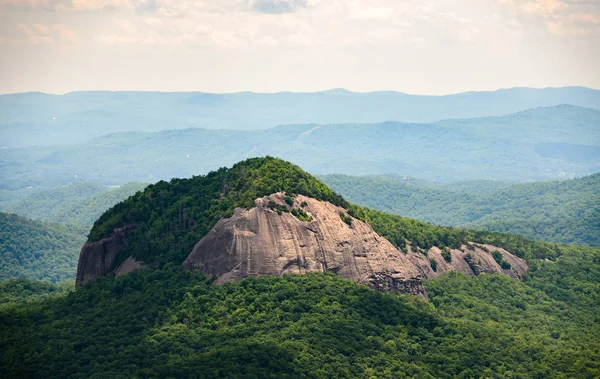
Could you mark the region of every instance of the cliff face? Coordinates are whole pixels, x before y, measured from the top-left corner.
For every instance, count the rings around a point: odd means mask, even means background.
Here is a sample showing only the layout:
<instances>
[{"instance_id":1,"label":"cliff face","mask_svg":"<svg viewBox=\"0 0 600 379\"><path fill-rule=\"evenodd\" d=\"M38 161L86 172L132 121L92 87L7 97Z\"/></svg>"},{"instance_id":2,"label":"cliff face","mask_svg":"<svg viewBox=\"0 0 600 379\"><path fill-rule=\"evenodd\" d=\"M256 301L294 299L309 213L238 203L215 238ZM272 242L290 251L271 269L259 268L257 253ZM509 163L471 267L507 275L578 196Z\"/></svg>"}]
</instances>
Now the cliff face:
<instances>
[{"instance_id":1,"label":"cliff face","mask_svg":"<svg viewBox=\"0 0 600 379\"><path fill-rule=\"evenodd\" d=\"M423 279L437 277L450 270L457 270L469 275L497 272L519 279L527 272L527 263L502 249L489 245L469 244L458 249L443 251L434 246L427 252L411 247L404 253L378 234L366 223L350 217L344 209L330 203L299 195L292 200L283 193L276 193L255 200L255 207L248 209L237 208L232 217L221 219L206 236L197 243L183 263L184 267L216 278L216 284L239 280L249 276L295 274L330 271L356 282L365 284L380 290L408 293L423 297L427 296L422 283ZM130 257L117 267L117 256L128 247L134 224L120 229L115 229L112 235L97 242L87 242L81 250L75 285L80 286L112 272L119 275L144 268L145 264ZM503 269L496 259L503 263Z\"/></svg>"},{"instance_id":2,"label":"cliff face","mask_svg":"<svg viewBox=\"0 0 600 379\"><path fill-rule=\"evenodd\" d=\"M471 276L486 272L503 272L516 278L527 272L525 263L504 250L489 246L488 251L499 250L507 262L511 263L511 270L504 270L483 247L473 246L471 251L465 245L462 250L451 250L451 262L446 262L438 248L432 248L426 255L411 251L405 255L384 238L375 233L368 224L353 218L350 226L339 216L349 217L343 208L300 195L296 196L292 205L285 204L285 194L278 193L256 200L256 207L249 209L237 209L232 217L220 220L206 236L199 241L183 264L186 268L199 271L206 275L217 277L216 283L238 280L249 276L332 271L356 282L366 284L376 289L403 292L425 297L426 293L421 283L424 278L435 277L449 270L459 270ZM310 217L310 221L302 221L290 213L277 211L277 207L281 210L301 209ZM431 266L430 257L436 260L436 271Z\"/></svg>"},{"instance_id":3,"label":"cliff face","mask_svg":"<svg viewBox=\"0 0 600 379\"><path fill-rule=\"evenodd\" d=\"M323 202L300 195L296 196L291 207L287 207L284 194L279 193L256 200L256 207L249 210L237 209L232 217L220 220L215 226L194 248L183 264L186 268L199 271L208 276L216 276L219 283L265 274L278 275L289 273L298 274L331 271L359 283L374 285L383 280L401 283L420 279L420 273L401 252L385 239L376 234L368 224L354 219L351 227L342 220L340 213L347 214L344 209L327 202ZM268 207L269 203L281 207L301 209L313 219L309 222L300 220L292 214L284 212L279 215L277 211ZM425 293L421 286L416 286L412 292L419 295Z\"/></svg>"},{"instance_id":4,"label":"cliff face","mask_svg":"<svg viewBox=\"0 0 600 379\"><path fill-rule=\"evenodd\" d=\"M123 228L117 229L108 237L96 242L86 242L83 246L81 250L77 268L76 283L77 287L88 283L115 270L116 260L118 255L127 245L133 226L128 226Z\"/></svg>"},{"instance_id":5,"label":"cliff face","mask_svg":"<svg viewBox=\"0 0 600 379\"><path fill-rule=\"evenodd\" d=\"M426 278L433 278L438 277L449 271L460 271L468 275L478 275L484 273L501 273L520 280L527 272L528 267L525 261L515 256L504 249L491 245L472 243L468 246L462 246L461 249L447 249L450 256L449 261L442 255L442 251L436 247L431 248L426 255L416 252L411 249L408 254L410 261L418 267L422 276ZM511 267L503 269L499 263L493 258L492 253L495 251L499 252L503 261L507 263ZM434 270L430 262L430 258L435 261L436 270Z\"/></svg>"}]
</instances>

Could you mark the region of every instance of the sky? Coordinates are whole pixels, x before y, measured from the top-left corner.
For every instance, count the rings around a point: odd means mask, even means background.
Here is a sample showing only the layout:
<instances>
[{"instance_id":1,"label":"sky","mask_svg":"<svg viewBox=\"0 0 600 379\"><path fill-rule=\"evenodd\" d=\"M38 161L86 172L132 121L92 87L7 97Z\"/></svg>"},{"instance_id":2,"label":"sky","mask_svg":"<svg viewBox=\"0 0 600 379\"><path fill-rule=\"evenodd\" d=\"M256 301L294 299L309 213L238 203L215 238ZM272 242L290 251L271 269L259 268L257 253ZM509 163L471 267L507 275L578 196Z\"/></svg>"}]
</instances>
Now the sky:
<instances>
[{"instance_id":1,"label":"sky","mask_svg":"<svg viewBox=\"0 0 600 379\"><path fill-rule=\"evenodd\" d=\"M341 88L357 91L392 90L416 94L443 94L514 87L555 87L572 85L600 88L600 0L188 0L0 0L0 93L36 91L62 93L78 90L126 90L236 92L243 91L266 92L291 91L302 92Z\"/></svg>"}]
</instances>

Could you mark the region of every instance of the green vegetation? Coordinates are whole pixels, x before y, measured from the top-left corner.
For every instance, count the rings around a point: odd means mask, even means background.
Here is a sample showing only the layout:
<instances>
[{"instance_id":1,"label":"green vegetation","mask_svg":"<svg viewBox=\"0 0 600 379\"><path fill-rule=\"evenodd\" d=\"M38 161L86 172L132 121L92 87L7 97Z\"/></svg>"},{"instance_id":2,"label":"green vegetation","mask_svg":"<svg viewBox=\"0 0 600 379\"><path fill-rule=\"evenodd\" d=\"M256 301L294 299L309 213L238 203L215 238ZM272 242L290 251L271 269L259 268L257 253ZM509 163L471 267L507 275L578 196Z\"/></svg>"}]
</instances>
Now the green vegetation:
<instances>
[{"instance_id":1,"label":"green vegetation","mask_svg":"<svg viewBox=\"0 0 600 379\"><path fill-rule=\"evenodd\" d=\"M56 284L45 281L38 281L26 279L9 279L0 283L0 309L6 308L10 308L16 305L20 305L40 302L52 298L60 296L64 296L75 289L75 279L70 279Z\"/></svg>"},{"instance_id":2,"label":"green vegetation","mask_svg":"<svg viewBox=\"0 0 600 379\"><path fill-rule=\"evenodd\" d=\"M117 188L110 189L106 187L91 183L79 183L57 188L52 190L36 192L30 195L8 208L10 212L34 219L64 223L91 226L101 214L114 205L146 187L146 183L129 183Z\"/></svg>"},{"instance_id":3,"label":"green vegetation","mask_svg":"<svg viewBox=\"0 0 600 379\"><path fill-rule=\"evenodd\" d=\"M291 214L293 215L301 221L309 222L312 221L312 217L306 213L303 209L299 208L292 208L291 210Z\"/></svg>"},{"instance_id":4,"label":"green vegetation","mask_svg":"<svg viewBox=\"0 0 600 379\"><path fill-rule=\"evenodd\" d=\"M491 254L495 261L500 265L503 259L501 252L497 250L495 250L491 252Z\"/></svg>"},{"instance_id":5,"label":"green vegetation","mask_svg":"<svg viewBox=\"0 0 600 379\"><path fill-rule=\"evenodd\" d=\"M445 261L449 263L451 262L452 258L450 250L446 247L443 247L442 250L441 254Z\"/></svg>"},{"instance_id":6,"label":"green vegetation","mask_svg":"<svg viewBox=\"0 0 600 379\"><path fill-rule=\"evenodd\" d=\"M339 214L341 219L349 226L352 227L352 217L351 217L347 215L343 212L340 212Z\"/></svg>"},{"instance_id":7,"label":"green vegetation","mask_svg":"<svg viewBox=\"0 0 600 379\"><path fill-rule=\"evenodd\" d=\"M75 277L77 261L81 247L86 240L87 228L74 225L67 225L48 222L33 221L19 216L0 212L0 281L12 278L23 278L50 281L54 283Z\"/></svg>"},{"instance_id":8,"label":"green vegetation","mask_svg":"<svg viewBox=\"0 0 600 379\"><path fill-rule=\"evenodd\" d=\"M496 250L495 250L491 252L491 254L494 259L501 267L503 269L507 270L511 268L511 264L503 260L503 257L500 251Z\"/></svg>"},{"instance_id":9,"label":"green vegetation","mask_svg":"<svg viewBox=\"0 0 600 379\"><path fill-rule=\"evenodd\" d=\"M533 241L517 235L493 232L472 230L440 226L396 215L388 214L352 204L348 209L348 213L354 217L369 223L377 233L386 238L396 246L405 246L408 239L414 248L427 250L435 246L443 249L444 247L459 248L463 245L469 247L469 243L475 241L481 244L489 244L504 248L519 257L528 259L537 258L546 258L552 260L556 259L561 253L561 248L555 244L538 241Z\"/></svg>"},{"instance_id":10,"label":"green vegetation","mask_svg":"<svg viewBox=\"0 0 600 379\"><path fill-rule=\"evenodd\" d=\"M318 274L252 278L222 286L211 286L209 280L196 273L186 272L173 264L159 270L149 269L116 278L104 278L64 297L0 310L0 376L4 378L33 377L255 377L374 377L459 378L482 377L594 378L600 376L600 319L600 251L570 245L556 262L534 261L529 275L523 283L501 275L468 277L454 272L426 283L430 304L409 295L384 294L331 274Z\"/></svg>"},{"instance_id":11,"label":"green vegetation","mask_svg":"<svg viewBox=\"0 0 600 379\"><path fill-rule=\"evenodd\" d=\"M532 239L564 243L574 243L600 246L600 173L578 179L513 185L487 193L476 193L477 189L464 183L460 186L440 185L434 189L430 183L411 184L396 176L351 177L342 175L332 175L319 178L350 201L385 211L438 224L519 234ZM474 186L480 186L478 181Z\"/></svg>"},{"instance_id":12,"label":"green vegetation","mask_svg":"<svg viewBox=\"0 0 600 379\"><path fill-rule=\"evenodd\" d=\"M236 207L248 208L254 206L255 199L277 192L285 192L290 195L301 194L341 206L348 206L345 200L313 177L294 165L276 158L267 157L249 159L235 165L230 169L222 168L205 176L197 176L190 179L173 179L169 183L162 181L149 186L143 191L118 204L102 215L95 223L89 235L89 241L96 241L111 234L114 229L130 224L136 225L129 252L135 257L147 263L161 266L169 262L181 263L189 253L191 249L214 225L221 217L230 217Z\"/></svg>"},{"instance_id":13,"label":"green vegetation","mask_svg":"<svg viewBox=\"0 0 600 379\"><path fill-rule=\"evenodd\" d=\"M531 241L515 235L489 232L483 232L438 226L350 204L319 181L296 166L277 158L251 158L232 167L189 179L173 179L170 183L162 182L152 185L110 209L99 218L89 234L89 241L96 241L109 235L113 229L130 224L136 225L129 247L118 260L122 260L131 255L155 267L160 267L168 262L181 263L195 244L209 231L220 218L230 216L236 207L248 208L254 206L254 199L277 192L286 192L286 204L280 205L270 201L267 206L279 213L290 212L301 221L311 221L311 217L301 208L290 208L287 204L293 202L293 197L299 193L342 206L348 212L340 212L340 218L350 226L354 217L367 222L381 235L406 252L406 241L410 241L415 249L425 254L428 249L434 246L441 248L458 248L472 241L496 245L524 258L547 258L553 260L560 256L560 249L553 244ZM43 239L19 239L18 244L28 240L24 247L15 248L3 254L4 266L11 269L3 270L4 278L21 277L58 281L74 277L77 254L83 242L80 237L68 239L68 245L46 245ZM40 251L45 249L56 250L61 249L59 253L46 256L45 261L36 262ZM24 266L35 271L35 275L22 273L14 268ZM10 241L16 234L23 231L12 230L5 240ZM62 231L76 231L82 228L63 226ZM60 259L66 252L70 258ZM27 243L34 244L35 248L28 247ZM447 252L445 259L451 259Z\"/></svg>"},{"instance_id":14,"label":"green vegetation","mask_svg":"<svg viewBox=\"0 0 600 379\"><path fill-rule=\"evenodd\" d=\"M431 267L434 272L438 271L437 270L437 261L435 259L431 258L429 259L430 265Z\"/></svg>"}]
</instances>

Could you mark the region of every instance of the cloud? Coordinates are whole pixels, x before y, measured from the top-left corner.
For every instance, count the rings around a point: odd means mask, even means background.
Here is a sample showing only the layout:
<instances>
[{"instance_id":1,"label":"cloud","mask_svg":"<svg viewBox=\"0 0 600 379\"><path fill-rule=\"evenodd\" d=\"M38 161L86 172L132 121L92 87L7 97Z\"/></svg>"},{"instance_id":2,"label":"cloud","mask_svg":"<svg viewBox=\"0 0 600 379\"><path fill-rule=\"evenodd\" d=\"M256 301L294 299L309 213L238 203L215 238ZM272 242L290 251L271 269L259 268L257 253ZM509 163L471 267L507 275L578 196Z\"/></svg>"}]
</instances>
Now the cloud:
<instances>
[{"instance_id":1,"label":"cloud","mask_svg":"<svg viewBox=\"0 0 600 379\"><path fill-rule=\"evenodd\" d=\"M9 8L36 10L55 12L82 12L106 10L113 10L127 8L131 8L132 5L130 0L0 0L0 6L11 7Z\"/></svg>"},{"instance_id":2,"label":"cloud","mask_svg":"<svg viewBox=\"0 0 600 379\"><path fill-rule=\"evenodd\" d=\"M78 42L78 36L74 31L64 24L58 24L46 25L34 23L35 24L22 24L17 24L16 29L22 32L28 38L25 40L16 40L10 41L16 43L26 43L38 45L43 44L63 44L70 45Z\"/></svg>"},{"instance_id":3,"label":"cloud","mask_svg":"<svg viewBox=\"0 0 600 379\"><path fill-rule=\"evenodd\" d=\"M391 7L373 6L369 6L365 7L356 7L352 9L349 15L351 19L364 20L384 20L392 18L394 15L394 11Z\"/></svg>"},{"instance_id":4,"label":"cloud","mask_svg":"<svg viewBox=\"0 0 600 379\"><path fill-rule=\"evenodd\" d=\"M456 10L456 3L463 0L450 0L435 4L431 3L424 5L419 2L387 0L355 0L351 1L335 0L206 0L199 2L185 0L175 1L162 0L143 4L136 0L135 6L153 13L140 16L122 15L131 22L126 26L117 21L94 36L96 42L108 44L154 43L228 49L236 49L301 47L340 48L361 45L382 45L391 47L437 40L455 43L470 43L480 38L481 28L476 24L479 20Z\"/></svg>"},{"instance_id":5,"label":"cloud","mask_svg":"<svg viewBox=\"0 0 600 379\"><path fill-rule=\"evenodd\" d=\"M289 13L294 12L299 9L305 8L307 5L307 0L255 0L252 4L252 8L256 11L262 13L272 14Z\"/></svg>"},{"instance_id":6,"label":"cloud","mask_svg":"<svg viewBox=\"0 0 600 379\"><path fill-rule=\"evenodd\" d=\"M537 25L552 35L565 37L570 36L576 37L600 34L600 2L587 0L497 0L502 4L506 6L522 18L530 25Z\"/></svg>"},{"instance_id":7,"label":"cloud","mask_svg":"<svg viewBox=\"0 0 600 379\"><path fill-rule=\"evenodd\" d=\"M569 5L563 1L559 0L499 0L500 3L507 5L513 8L519 12L531 14L553 14L559 11L565 10L569 8Z\"/></svg>"},{"instance_id":8,"label":"cloud","mask_svg":"<svg viewBox=\"0 0 600 379\"><path fill-rule=\"evenodd\" d=\"M384 46L393 48L405 45L439 43L449 46L457 44L472 45L502 35L511 38L521 38L527 35L542 34L561 36L594 34L600 22L596 9L587 1L561 0L434 0L423 2L412 0L131 0L0 0L0 4L54 12L43 17L55 17L52 21L62 23L69 17L81 17L62 13L85 12L92 22L89 27L80 25L80 35L98 43L111 45L126 44L165 44L198 48L238 49L271 48L345 48L353 46ZM56 29L51 33L43 33L28 25L27 35L36 33L30 38L40 44L59 39L65 43L77 40L77 35Z\"/></svg>"},{"instance_id":9,"label":"cloud","mask_svg":"<svg viewBox=\"0 0 600 379\"><path fill-rule=\"evenodd\" d=\"M148 25L152 27L161 27L165 25L164 21L162 19L155 17L148 17L144 19L144 22Z\"/></svg>"},{"instance_id":10,"label":"cloud","mask_svg":"<svg viewBox=\"0 0 600 379\"><path fill-rule=\"evenodd\" d=\"M569 19L574 22L577 22L587 24L600 24L600 16L594 14L574 13L569 16Z\"/></svg>"},{"instance_id":11,"label":"cloud","mask_svg":"<svg viewBox=\"0 0 600 379\"><path fill-rule=\"evenodd\" d=\"M156 0L138 0L133 3L136 12L141 13L148 13L155 12L158 8L158 4L157 6Z\"/></svg>"},{"instance_id":12,"label":"cloud","mask_svg":"<svg viewBox=\"0 0 600 379\"><path fill-rule=\"evenodd\" d=\"M27 42L34 44L51 44L56 42L53 36L52 37L45 26L37 24L30 25L24 24L18 24L17 29L21 31L28 37Z\"/></svg>"},{"instance_id":13,"label":"cloud","mask_svg":"<svg viewBox=\"0 0 600 379\"><path fill-rule=\"evenodd\" d=\"M54 26L53 24L53 29L58 36L60 38L58 38L61 43L70 44L74 44L78 42L78 37L76 33L71 29L65 25L63 24L55 24Z\"/></svg>"}]
</instances>

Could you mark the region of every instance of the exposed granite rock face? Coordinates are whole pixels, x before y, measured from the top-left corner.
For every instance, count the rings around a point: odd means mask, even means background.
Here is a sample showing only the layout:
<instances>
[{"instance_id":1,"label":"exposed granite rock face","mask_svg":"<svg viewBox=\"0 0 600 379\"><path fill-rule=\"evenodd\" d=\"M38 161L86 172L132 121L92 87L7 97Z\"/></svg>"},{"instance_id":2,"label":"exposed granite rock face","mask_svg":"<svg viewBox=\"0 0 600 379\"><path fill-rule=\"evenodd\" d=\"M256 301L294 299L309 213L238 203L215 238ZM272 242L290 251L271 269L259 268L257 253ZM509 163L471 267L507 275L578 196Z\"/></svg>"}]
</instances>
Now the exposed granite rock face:
<instances>
[{"instance_id":1,"label":"exposed granite rock face","mask_svg":"<svg viewBox=\"0 0 600 379\"><path fill-rule=\"evenodd\" d=\"M486 273L500 273L505 274L519 280L527 273L528 267L525 261L513 255L504 249L491 245L472 243L468 246L463 245L460 249L448 249L451 259L448 263L442 255L442 251L436 247L431 248L426 255L416 252L411 248L407 255L411 262L417 266L422 277L427 278L435 278L441 276L445 273L452 270L460 271L468 275L478 275ZM504 269L496 262L490 253L496 250L502 254L502 260L510 264L510 269ZM429 261L430 257L436 261L436 271L433 270Z\"/></svg>"},{"instance_id":2,"label":"exposed granite rock face","mask_svg":"<svg viewBox=\"0 0 600 379\"><path fill-rule=\"evenodd\" d=\"M116 259L119 254L127 245L134 226L130 225L123 228L115 229L111 236L95 242L86 242L83 246L81 250L77 268L76 283L77 287L84 285L94 280L111 272L115 269Z\"/></svg>"},{"instance_id":3,"label":"exposed granite rock face","mask_svg":"<svg viewBox=\"0 0 600 379\"><path fill-rule=\"evenodd\" d=\"M351 227L342 220L340 213L347 215L345 210L330 203L320 201L300 195L296 196L291 208L301 208L313 219L309 222L301 221L292 214L284 212L280 215L268 206L270 201L281 207L285 206L285 194L279 193L256 200L256 207L248 210L238 208L232 217L220 220L215 226L194 248L183 264L186 268L199 271L206 275L217 277L216 283L239 280L249 276L332 271L355 282L367 284L375 288L407 290L412 293L423 296L425 292L421 284L420 272L405 255L384 238L375 233L367 223L354 219Z\"/></svg>"},{"instance_id":4,"label":"exposed granite rock face","mask_svg":"<svg viewBox=\"0 0 600 379\"><path fill-rule=\"evenodd\" d=\"M143 261L139 261L134 258L130 256L118 266L116 270L114 270L116 276L120 276L134 271L140 270L146 267L146 265Z\"/></svg>"},{"instance_id":5,"label":"exposed granite rock face","mask_svg":"<svg viewBox=\"0 0 600 379\"><path fill-rule=\"evenodd\" d=\"M405 255L384 238L375 233L369 225L353 218L351 227L342 220L340 213L347 215L344 209L329 203L298 195L291 206L285 205L285 194L278 193L257 200L255 209L237 209L232 217L220 220L204 238L199 241L183 264L186 268L199 271L206 275L217 277L216 284L238 280L250 276L331 271L359 283L363 283L380 290L409 293L423 297L427 296L422 284L422 279L437 277L450 270L458 270L470 275L477 275L481 273L501 272L518 279L528 270L525 262L502 249L486 245L489 251L498 250L502 253L503 259L511 264L511 269L503 270L482 245L463 246L462 250L451 250L451 262L446 262L438 248L431 248L426 255L411 250ZM275 211L276 207L301 208L311 217L311 221L301 221L290 213ZM431 268L430 257L437 262L436 272Z\"/></svg>"}]
</instances>

